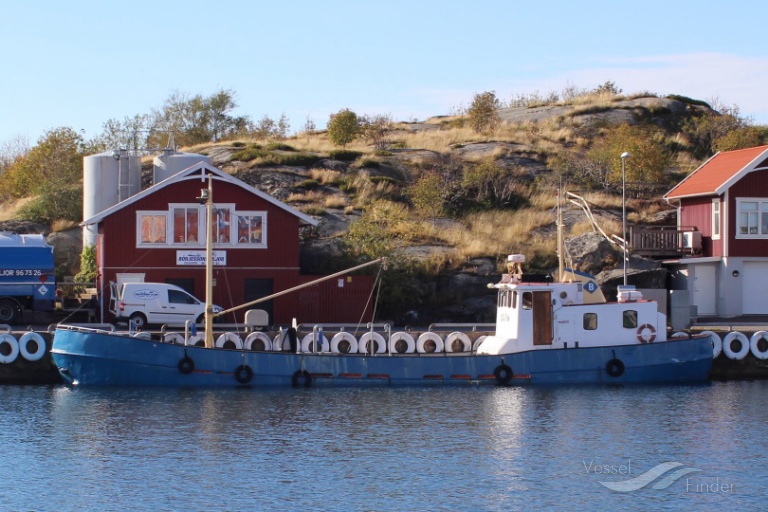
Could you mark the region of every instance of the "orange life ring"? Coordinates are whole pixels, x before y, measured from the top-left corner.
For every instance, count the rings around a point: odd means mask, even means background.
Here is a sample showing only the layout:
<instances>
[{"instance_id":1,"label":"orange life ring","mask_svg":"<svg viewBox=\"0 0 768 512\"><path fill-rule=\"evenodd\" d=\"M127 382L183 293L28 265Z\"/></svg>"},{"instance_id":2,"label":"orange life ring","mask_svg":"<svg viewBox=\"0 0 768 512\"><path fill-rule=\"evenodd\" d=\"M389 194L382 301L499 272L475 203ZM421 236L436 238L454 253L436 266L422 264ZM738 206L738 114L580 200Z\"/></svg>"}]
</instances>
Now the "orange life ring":
<instances>
[{"instance_id":1,"label":"orange life ring","mask_svg":"<svg viewBox=\"0 0 768 512\"><path fill-rule=\"evenodd\" d=\"M639 342L643 344L648 343L653 343L656 338L656 331L654 327L650 324L643 324L638 328L637 333L637 338ZM650 332L646 333L646 328Z\"/></svg>"}]
</instances>

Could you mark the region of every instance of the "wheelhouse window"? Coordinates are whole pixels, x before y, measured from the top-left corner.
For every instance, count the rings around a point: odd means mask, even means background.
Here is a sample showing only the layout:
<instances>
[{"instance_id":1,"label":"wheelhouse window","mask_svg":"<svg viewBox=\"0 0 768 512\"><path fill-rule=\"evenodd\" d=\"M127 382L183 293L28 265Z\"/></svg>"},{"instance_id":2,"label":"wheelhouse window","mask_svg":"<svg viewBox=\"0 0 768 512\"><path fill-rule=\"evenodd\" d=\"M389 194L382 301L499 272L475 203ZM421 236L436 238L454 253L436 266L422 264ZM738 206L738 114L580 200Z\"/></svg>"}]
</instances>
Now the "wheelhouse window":
<instances>
[{"instance_id":1,"label":"wheelhouse window","mask_svg":"<svg viewBox=\"0 0 768 512\"><path fill-rule=\"evenodd\" d=\"M629 329L633 329L637 328L638 324L638 315L637 311L633 310L625 310L623 313L623 327Z\"/></svg>"},{"instance_id":2,"label":"wheelhouse window","mask_svg":"<svg viewBox=\"0 0 768 512\"><path fill-rule=\"evenodd\" d=\"M712 239L719 239L721 235L721 203L719 198L712 200Z\"/></svg>"},{"instance_id":3,"label":"wheelhouse window","mask_svg":"<svg viewBox=\"0 0 768 512\"><path fill-rule=\"evenodd\" d=\"M738 198L737 203L738 217L737 238L759 238L768 237L768 201L763 201L755 199L750 199Z\"/></svg>"},{"instance_id":4,"label":"wheelhouse window","mask_svg":"<svg viewBox=\"0 0 768 512\"><path fill-rule=\"evenodd\" d=\"M533 297L532 292L523 292L522 297L522 309L528 310L532 309L532 302L533 304L532 295Z\"/></svg>"},{"instance_id":5,"label":"wheelhouse window","mask_svg":"<svg viewBox=\"0 0 768 512\"><path fill-rule=\"evenodd\" d=\"M165 212L141 212L138 216L138 220L137 224L139 229L138 237L139 241L139 245L159 245L167 243L167 218Z\"/></svg>"},{"instance_id":6,"label":"wheelhouse window","mask_svg":"<svg viewBox=\"0 0 768 512\"><path fill-rule=\"evenodd\" d=\"M583 330L596 330L598 325L597 313L585 313L583 316Z\"/></svg>"}]
</instances>

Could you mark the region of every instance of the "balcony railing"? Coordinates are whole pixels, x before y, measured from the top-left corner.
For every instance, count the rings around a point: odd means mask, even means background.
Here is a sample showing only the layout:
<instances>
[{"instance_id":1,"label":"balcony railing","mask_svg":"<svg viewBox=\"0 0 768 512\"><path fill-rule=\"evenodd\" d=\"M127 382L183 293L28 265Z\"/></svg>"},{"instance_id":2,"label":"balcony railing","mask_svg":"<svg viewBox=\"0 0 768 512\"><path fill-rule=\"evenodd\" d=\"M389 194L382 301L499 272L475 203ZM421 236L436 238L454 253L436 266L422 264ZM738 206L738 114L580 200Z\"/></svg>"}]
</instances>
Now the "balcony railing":
<instances>
[{"instance_id":1,"label":"balcony railing","mask_svg":"<svg viewBox=\"0 0 768 512\"><path fill-rule=\"evenodd\" d=\"M685 255L694 255L701 252L701 235L695 227L667 227L633 227L630 231L630 250L638 255L656 257L677 257Z\"/></svg>"}]
</instances>

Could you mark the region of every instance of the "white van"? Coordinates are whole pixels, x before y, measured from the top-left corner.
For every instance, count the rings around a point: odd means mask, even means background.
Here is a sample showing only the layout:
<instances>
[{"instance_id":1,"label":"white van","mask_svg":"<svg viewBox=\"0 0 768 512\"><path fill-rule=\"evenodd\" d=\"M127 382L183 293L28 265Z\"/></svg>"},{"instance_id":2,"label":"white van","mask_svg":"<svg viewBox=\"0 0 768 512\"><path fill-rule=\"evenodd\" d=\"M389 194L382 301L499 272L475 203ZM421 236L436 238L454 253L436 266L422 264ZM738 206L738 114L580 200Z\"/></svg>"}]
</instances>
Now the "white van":
<instances>
[{"instance_id":1,"label":"white van","mask_svg":"<svg viewBox=\"0 0 768 512\"><path fill-rule=\"evenodd\" d=\"M118 321L131 321L137 329L144 328L148 325L164 325L183 326L187 320L199 323L204 322L205 304L178 286L164 283L129 282L121 283L119 289L117 283L111 282L110 312L114 314ZM214 313L222 311L222 307L213 305Z\"/></svg>"}]
</instances>

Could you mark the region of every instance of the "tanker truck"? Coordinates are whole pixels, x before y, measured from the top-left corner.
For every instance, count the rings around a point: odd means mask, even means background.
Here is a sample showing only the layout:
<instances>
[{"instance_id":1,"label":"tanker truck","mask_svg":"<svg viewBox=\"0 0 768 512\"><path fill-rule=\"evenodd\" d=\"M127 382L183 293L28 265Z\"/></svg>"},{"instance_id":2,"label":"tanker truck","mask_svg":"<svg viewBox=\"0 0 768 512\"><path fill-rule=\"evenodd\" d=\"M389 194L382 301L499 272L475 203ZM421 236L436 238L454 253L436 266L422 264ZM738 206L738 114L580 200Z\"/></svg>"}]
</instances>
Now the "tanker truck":
<instances>
[{"instance_id":1,"label":"tanker truck","mask_svg":"<svg viewBox=\"0 0 768 512\"><path fill-rule=\"evenodd\" d=\"M53 247L47 244L44 236L40 234L20 234L0 232L0 324L11 325L21 321L24 310L39 311L50 311L54 308L56 293Z\"/></svg>"}]
</instances>

